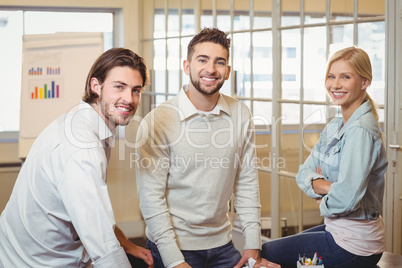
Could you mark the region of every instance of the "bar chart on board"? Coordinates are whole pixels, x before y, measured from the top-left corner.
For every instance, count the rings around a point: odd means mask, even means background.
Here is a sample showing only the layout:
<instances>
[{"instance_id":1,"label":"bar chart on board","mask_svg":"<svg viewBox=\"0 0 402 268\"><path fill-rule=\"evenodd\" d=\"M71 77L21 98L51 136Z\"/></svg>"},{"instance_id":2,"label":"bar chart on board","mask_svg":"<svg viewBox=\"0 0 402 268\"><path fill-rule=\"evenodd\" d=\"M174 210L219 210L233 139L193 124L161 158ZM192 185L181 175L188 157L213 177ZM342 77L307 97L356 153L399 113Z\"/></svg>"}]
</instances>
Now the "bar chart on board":
<instances>
[{"instance_id":1,"label":"bar chart on board","mask_svg":"<svg viewBox=\"0 0 402 268\"><path fill-rule=\"evenodd\" d=\"M58 99L62 96L61 93L61 83L62 85L61 79L53 79L45 80L39 79L41 80L31 80L30 83L30 90L29 95L30 93L30 99L35 100L40 99L38 100L53 99Z\"/></svg>"},{"instance_id":2,"label":"bar chart on board","mask_svg":"<svg viewBox=\"0 0 402 268\"><path fill-rule=\"evenodd\" d=\"M29 98L32 100L43 100L58 99L62 96L61 94L62 86L61 71L61 67L57 66L37 66L28 68L28 75L31 79L29 81Z\"/></svg>"}]
</instances>

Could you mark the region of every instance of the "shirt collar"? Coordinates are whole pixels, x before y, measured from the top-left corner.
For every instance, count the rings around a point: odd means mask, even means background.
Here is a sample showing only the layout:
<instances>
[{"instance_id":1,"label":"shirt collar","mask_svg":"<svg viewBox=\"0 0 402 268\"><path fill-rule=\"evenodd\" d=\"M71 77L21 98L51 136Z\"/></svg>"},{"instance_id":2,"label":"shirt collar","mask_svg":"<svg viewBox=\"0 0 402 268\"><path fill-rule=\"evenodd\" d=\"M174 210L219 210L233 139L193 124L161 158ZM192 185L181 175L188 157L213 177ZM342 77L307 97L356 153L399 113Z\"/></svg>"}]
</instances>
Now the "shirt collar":
<instances>
[{"instance_id":1,"label":"shirt collar","mask_svg":"<svg viewBox=\"0 0 402 268\"><path fill-rule=\"evenodd\" d=\"M337 136L337 139L340 139L349 127L351 125L365 114L371 111L372 109L372 107L370 101L365 101L364 103L357 108L349 119L339 132ZM342 123L340 124L343 124L342 118L340 118L340 119ZM339 126L338 131L340 127L341 126Z\"/></svg>"},{"instance_id":2,"label":"shirt collar","mask_svg":"<svg viewBox=\"0 0 402 268\"><path fill-rule=\"evenodd\" d=\"M79 110L82 115L87 118L91 125L95 133L97 133L99 138L105 145L110 146L114 143L116 129L113 131L110 130L107 125L103 119L93 107L89 104L83 101L81 101L79 106Z\"/></svg>"},{"instance_id":3,"label":"shirt collar","mask_svg":"<svg viewBox=\"0 0 402 268\"><path fill-rule=\"evenodd\" d=\"M178 105L181 112L180 115L180 120L182 121L194 115L194 114L198 114L199 112L189 99L186 93L188 90L188 85L184 85L182 90L179 92L178 101ZM219 96L218 101L216 105L212 111L208 112L208 114L210 114L219 115L221 111L224 112L230 116L231 114L229 107L225 99L221 93L219 93Z\"/></svg>"}]
</instances>

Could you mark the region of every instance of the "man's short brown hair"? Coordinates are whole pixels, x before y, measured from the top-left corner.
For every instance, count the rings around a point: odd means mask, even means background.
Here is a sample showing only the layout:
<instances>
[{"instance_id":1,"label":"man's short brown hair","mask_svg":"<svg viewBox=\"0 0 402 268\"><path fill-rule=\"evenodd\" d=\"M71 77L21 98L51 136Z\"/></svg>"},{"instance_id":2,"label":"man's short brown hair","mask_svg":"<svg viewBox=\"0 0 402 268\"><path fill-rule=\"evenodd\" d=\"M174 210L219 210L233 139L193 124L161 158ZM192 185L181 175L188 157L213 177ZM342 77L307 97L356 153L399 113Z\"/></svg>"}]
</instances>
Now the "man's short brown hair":
<instances>
[{"instance_id":1,"label":"man's short brown hair","mask_svg":"<svg viewBox=\"0 0 402 268\"><path fill-rule=\"evenodd\" d=\"M201 32L194 36L193 38L188 45L187 54L187 60L190 62L194 52L194 48L197 44L205 42L211 42L217 44L219 44L227 50L227 59L229 59L230 52L229 54L230 45L231 41L227 34L220 30L216 28L204 28Z\"/></svg>"},{"instance_id":2,"label":"man's short brown hair","mask_svg":"<svg viewBox=\"0 0 402 268\"><path fill-rule=\"evenodd\" d=\"M132 51L128 49L122 48L112 48L103 53L94 63L91 68L88 74L86 81L85 93L82 100L90 104L96 101L100 97L91 90L91 78L97 78L100 84L103 84L110 70L117 66L122 67L126 66L139 71L142 77L143 81L143 87L149 83L149 76L147 68L144 59Z\"/></svg>"}]
</instances>

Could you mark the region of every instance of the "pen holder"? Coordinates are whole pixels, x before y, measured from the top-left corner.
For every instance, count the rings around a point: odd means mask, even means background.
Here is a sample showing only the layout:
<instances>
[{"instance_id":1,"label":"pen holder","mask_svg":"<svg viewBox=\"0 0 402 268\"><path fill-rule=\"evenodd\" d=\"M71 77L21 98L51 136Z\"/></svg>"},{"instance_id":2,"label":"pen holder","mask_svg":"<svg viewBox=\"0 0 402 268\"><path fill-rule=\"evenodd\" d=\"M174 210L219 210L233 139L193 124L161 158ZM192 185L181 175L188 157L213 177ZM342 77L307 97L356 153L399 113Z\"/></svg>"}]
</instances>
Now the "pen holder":
<instances>
[{"instance_id":1,"label":"pen holder","mask_svg":"<svg viewBox=\"0 0 402 268\"><path fill-rule=\"evenodd\" d=\"M324 268L324 264L318 265L303 265L299 263L301 262L297 262L297 268Z\"/></svg>"}]
</instances>

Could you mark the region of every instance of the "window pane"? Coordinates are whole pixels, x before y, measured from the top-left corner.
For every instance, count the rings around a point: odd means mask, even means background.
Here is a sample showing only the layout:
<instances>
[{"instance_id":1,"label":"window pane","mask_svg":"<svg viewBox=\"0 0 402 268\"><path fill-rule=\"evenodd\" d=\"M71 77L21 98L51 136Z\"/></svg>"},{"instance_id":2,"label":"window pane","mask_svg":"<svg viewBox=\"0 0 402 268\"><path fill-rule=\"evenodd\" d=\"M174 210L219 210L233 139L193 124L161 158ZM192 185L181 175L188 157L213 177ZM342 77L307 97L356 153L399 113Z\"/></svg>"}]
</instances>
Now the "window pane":
<instances>
[{"instance_id":1,"label":"window pane","mask_svg":"<svg viewBox=\"0 0 402 268\"><path fill-rule=\"evenodd\" d=\"M180 66L182 74L182 85L188 84L189 83L189 79L188 75L185 74L183 68L183 64L184 60L187 60L187 48L189 41L190 43L191 38L189 37L187 38L182 38L181 41L181 47L182 45L181 53L182 53L181 57Z\"/></svg>"},{"instance_id":2,"label":"window pane","mask_svg":"<svg viewBox=\"0 0 402 268\"><path fill-rule=\"evenodd\" d=\"M166 99L165 95L156 95L155 99L155 103L154 107L155 107L161 104L165 101L166 101Z\"/></svg>"},{"instance_id":3,"label":"window pane","mask_svg":"<svg viewBox=\"0 0 402 268\"><path fill-rule=\"evenodd\" d=\"M304 29L304 47L303 70L303 80L304 96L304 100L325 101L326 99L326 93L324 87L324 79L326 67L326 38L322 38L326 33L325 27L312 27Z\"/></svg>"},{"instance_id":4,"label":"window pane","mask_svg":"<svg viewBox=\"0 0 402 268\"><path fill-rule=\"evenodd\" d=\"M234 0L234 30L239 30L250 29L250 20L249 11L250 7L249 5L249 1L241 0Z\"/></svg>"},{"instance_id":5,"label":"window pane","mask_svg":"<svg viewBox=\"0 0 402 268\"><path fill-rule=\"evenodd\" d=\"M178 93L180 89L180 82L179 78L180 70L180 58L179 56L180 40L177 38L173 39L169 39L168 42L168 57L167 61L168 77L168 93Z\"/></svg>"},{"instance_id":6,"label":"window pane","mask_svg":"<svg viewBox=\"0 0 402 268\"><path fill-rule=\"evenodd\" d=\"M191 35L195 34L195 20L194 7L194 2L190 1L182 1L182 35Z\"/></svg>"},{"instance_id":7,"label":"window pane","mask_svg":"<svg viewBox=\"0 0 402 268\"><path fill-rule=\"evenodd\" d=\"M154 21L154 38L158 38L165 37L166 35L166 29L165 31L166 26L166 22L164 10L162 5L162 8L155 8Z\"/></svg>"},{"instance_id":8,"label":"window pane","mask_svg":"<svg viewBox=\"0 0 402 268\"><path fill-rule=\"evenodd\" d=\"M272 115L272 102L254 101L253 104L253 108L252 115L253 113L254 124L257 126L263 126L267 131L268 126L271 125Z\"/></svg>"},{"instance_id":9,"label":"window pane","mask_svg":"<svg viewBox=\"0 0 402 268\"><path fill-rule=\"evenodd\" d=\"M216 0L217 8L217 28L225 32L228 31L230 31L231 27L230 7L230 0Z\"/></svg>"},{"instance_id":10,"label":"window pane","mask_svg":"<svg viewBox=\"0 0 402 268\"><path fill-rule=\"evenodd\" d=\"M167 36L169 37L174 36L178 36L179 34L179 15L179 10L175 8L169 8L168 13L168 29Z\"/></svg>"},{"instance_id":11,"label":"window pane","mask_svg":"<svg viewBox=\"0 0 402 268\"><path fill-rule=\"evenodd\" d=\"M319 139L321 133L325 127L329 119L327 119L328 115L328 107L321 105L304 105L303 110L304 115L303 126L303 163L311 152L312 148L315 146Z\"/></svg>"},{"instance_id":12,"label":"window pane","mask_svg":"<svg viewBox=\"0 0 402 268\"><path fill-rule=\"evenodd\" d=\"M203 0L205 1L201 1L201 11L202 9L201 18L201 29L203 29L205 27L213 27L213 5L212 0Z\"/></svg>"},{"instance_id":13,"label":"window pane","mask_svg":"<svg viewBox=\"0 0 402 268\"><path fill-rule=\"evenodd\" d=\"M360 0L359 2L358 0L358 18L366 18L379 17L384 16L385 12L385 0L363 0L365 1Z\"/></svg>"},{"instance_id":14,"label":"window pane","mask_svg":"<svg viewBox=\"0 0 402 268\"><path fill-rule=\"evenodd\" d=\"M194 34L195 30L194 19L194 10L186 9L187 10L183 10L182 23L182 35L190 35Z\"/></svg>"},{"instance_id":15,"label":"window pane","mask_svg":"<svg viewBox=\"0 0 402 268\"><path fill-rule=\"evenodd\" d=\"M379 118L379 122L385 122L385 113L384 109L379 109L377 110L378 112ZM384 129L383 130L384 132Z\"/></svg>"},{"instance_id":16,"label":"window pane","mask_svg":"<svg viewBox=\"0 0 402 268\"><path fill-rule=\"evenodd\" d=\"M21 76L22 48L23 24L23 15L22 11L0 11L0 34L1 38L0 47L0 98L2 101L0 107L0 132L7 131L18 131L19 127L20 117L19 118L20 110Z\"/></svg>"},{"instance_id":17,"label":"window pane","mask_svg":"<svg viewBox=\"0 0 402 268\"><path fill-rule=\"evenodd\" d=\"M334 21L338 21L349 20L353 19L353 1L349 0L350 1L340 0L331 0L330 3L330 19Z\"/></svg>"},{"instance_id":18,"label":"window pane","mask_svg":"<svg viewBox=\"0 0 402 268\"><path fill-rule=\"evenodd\" d=\"M252 101L246 100L241 100L246 106L247 104L247 106L250 110L251 111L252 111L251 102Z\"/></svg>"},{"instance_id":19,"label":"window pane","mask_svg":"<svg viewBox=\"0 0 402 268\"><path fill-rule=\"evenodd\" d=\"M351 24L346 24L348 25L330 26L330 54L332 54L338 50L342 49L343 48L348 47L353 45L353 25Z\"/></svg>"},{"instance_id":20,"label":"window pane","mask_svg":"<svg viewBox=\"0 0 402 268\"><path fill-rule=\"evenodd\" d=\"M323 105L303 105L303 124L305 128L309 125L320 124L324 124L327 122L326 115L326 107ZM321 90L325 91L325 88Z\"/></svg>"},{"instance_id":21,"label":"window pane","mask_svg":"<svg viewBox=\"0 0 402 268\"><path fill-rule=\"evenodd\" d=\"M225 81L225 82L221 89L220 88L220 92L226 95L231 96L232 96L232 92L231 88L232 82L231 78L229 76L229 79ZM234 73L232 70L230 75L233 76L234 74Z\"/></svg>"},{"instance_id":22,"label":"window pane","mask_svg":"<svg viewBox=\"0 0 402 268\"><path fill-rule=\"evenodd\" d=\"M282 32L282 98L296 100L300 99L300 29L295 29L293 30L287 30Z\"/></svg>"},{"instance_id":23,"label":"window pane","mask_svg":"<svg viewBox=\"0 0 402 268\"><path fill-rule=\"evenodd\" d=\"M250 72L250 33L241 33L239 34L233 34L233 51L234 55L233 70L236 77L236 92L237 96L246 97L251 97Z\"/></svg>"},{"instance_id":24,"label":"window pane","mask_svg":"<svg viewBox=\"0 0 402 268\"><path fill-rule=\"evenodd\" d=\"M253 33L253 89L254 97L259 98L272 98L272 34L269 30L269 32L257 32Z\"/></svg>"},{"instance_id":25,"label":"window pane","mask_svg":"<svg viewBox=\"0 0 402 268\"><path fill-rule=\"evenodd\" d=\"M284 177L282 176L279 178L280 182L280 189L279 198L280 196L279 204L281 223L281 232L282 236L286 236L291 234L295 234L297 231L298 224L297 224L299 212L300 196L300 189L297 184L294 178ZM321 219L320 217L317 222L317 226L320 223ZM289 160L287 160L285 165L290 165ZM294 161L291 162L294 163Z\"/></svg>"},{"instance_id":26,"label":"window pane","mask_svg":"<svg viewBox=\"0 0 402 268\"><path fill-rule=\"evenodd\" d=\"M284 165L282 165L281 170L290 172L297 173L299 168L299 149L300 145L299 130L299 124L295 123L291 123L289 124L282 120L283 125L282 128L282 133L280 139L280 159L283 159ZM296 111L293 111L294 115L292 115L298 117L300 105L292 104L282 105L287 108L284 109L293 109ZM295 122L297 120L292 120Z\"/></svg>"},{"instance_id":27,"label":"window pane","mask_svg":"<svg viewBox=\"0 0 402 268\"><path fill-rule=\"evenodd\" d=\"M384 104L385 92L385 26L385 22L375 22L373 23L364 23L358 24L358 44L362 49L366 51L370 58L372 66L373 80L370 86L367 91L374 101L378 104Z\"/></svg>"},{"instance_id":28,"label":"window pane","mask_svg":"<svg viewBox=\"0 0 402 268\"><path fill-rule=\"evenodd\" d=\"M289 0L281 0L280 3L282 7L281 10L282 10L281 17L281 25L284 26L295 25L299 25L300 23L300 6L299 1Z\"/></svg>"},{"instance_id":29,"label":"window pane","mask_svg":"<svg viewBox=\"0 0 402 268\"><path fill-rule=\"evenodd\" d=\"M305 0L304 2L305 22L306 23L322 23L326 21L326 1L324 0Z\"/></svg>"},{"instance_id":30,"label":"window pane","mask_svg":"<svg viewBox=\"0 0 402 268\"><path fill-rule=\"evenodd\" d=\"M254 0L254 9L253 28L256 29L268 28L272 27L272 0Z\"/></svg>"},{"instance_id":31,"label":"window pane","mask_svg":"<svg viewBox=\"0 0 402 268\"><path fill-rule=\"evenodd\" d=\"M300 124L300 105L298 104L292 104L284 103L282 104L281 105L281 121L283 125L290 124Z\"/></svg>"},{"instance_id":32,"label":"window pane","mask_svg":"<svg viewBox=\"0 0 402 268\"><path fill-rule=\"evenodd\" d=\"M153 87L156 93L165 93L166 87L166 50L165 51L166 41L164 40L155 40L154 43L154 60L153 64L154 68L154 85Z\"/></svg>"}]
</instances>

